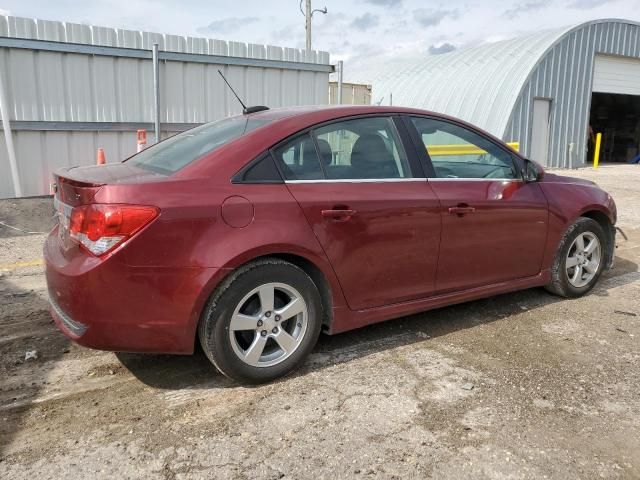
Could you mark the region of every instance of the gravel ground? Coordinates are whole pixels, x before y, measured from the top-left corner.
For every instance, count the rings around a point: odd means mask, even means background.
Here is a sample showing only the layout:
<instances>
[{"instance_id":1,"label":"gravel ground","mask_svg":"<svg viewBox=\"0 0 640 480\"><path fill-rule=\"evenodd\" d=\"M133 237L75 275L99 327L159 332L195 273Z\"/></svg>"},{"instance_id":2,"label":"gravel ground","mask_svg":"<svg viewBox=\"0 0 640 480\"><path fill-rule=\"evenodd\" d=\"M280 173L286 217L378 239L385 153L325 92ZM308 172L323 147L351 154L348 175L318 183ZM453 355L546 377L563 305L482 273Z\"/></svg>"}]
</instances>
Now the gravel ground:
<instances>
[{"instance_id":1,"label":"gravel ground","mask_svg":"<svg viewBox=\"0 0 640 480\"><path fill-rule=\"evenodd\" d=\"M613 195L619 206L619 222L629 240L619 239L615 269L607 273L592 294L577 300L561 300L538 288L429 312L332 337L323 337L302 370L281 381L254 388L240 387L215 372L201 353L188 357L117 354L88 350L69 343L50 322L40 259L43 235L0 234L0 318L0 479L86 478L231 478L236 479L321 478L532 478L640 478L640 271L640 167L619 166L580 170L571 174L597 181ZM25 360L25 351L37 351L37 359ZM16 214L12 207L14 227L22 217Z\"/></svg>"}]
</instances>

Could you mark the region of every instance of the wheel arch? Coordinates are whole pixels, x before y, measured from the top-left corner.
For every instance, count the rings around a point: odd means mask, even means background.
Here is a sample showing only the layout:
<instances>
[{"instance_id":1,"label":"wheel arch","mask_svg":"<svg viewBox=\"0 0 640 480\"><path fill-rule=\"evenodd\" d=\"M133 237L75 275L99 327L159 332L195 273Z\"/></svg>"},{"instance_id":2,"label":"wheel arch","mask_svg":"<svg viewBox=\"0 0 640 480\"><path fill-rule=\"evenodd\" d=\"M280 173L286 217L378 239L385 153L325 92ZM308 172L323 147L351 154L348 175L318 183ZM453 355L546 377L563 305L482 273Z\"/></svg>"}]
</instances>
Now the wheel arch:
<instances>
[{"instance_id":1,"label":"wheel arch","mask_svg":"<svg viewBox=\"0 0 640 480\"><path fill-rule=\"evenodd\" d=\"M604 253L607 255L605 264L606 268L610 268L612 265L614 257L615 245L615 228L609 214L599 209L588 209L581 213L580 217L590 218L599 224L602 228L606 236L607 245Z\"/></svg>"},{"instance_id":2,"label":"wheel arch","mask_svg":"<svg viewBox=\"0 0 640 480\"><path fill-rule=\"evenodd\" d=\"M333 297L331 285L322 270L312 261L298 254L286 253L273 253L252 259L252 262L265 258L277 258L290 263L303 270L311 278L318 289L321 299L323 310L322 326L325 331L329 329L332 321L333 301Z\"/></svg>"},{"instance_id":3,"label":"wheel arch","mask_svg":"<svg viewBox=\"0 0 640 480\"><path fill-rule=\"evenodd\" d=\"M231 260L212 277L209 283L203 290L194 312L193 321L194 342L197 342L197 327L211 297L232 273L241 267L265 258L277 258L288 262L300 268L307 273L317 287L320 294L323 310L322 327L324 331L329 330L333 319L333 307L337 304L345 303L341 289L330 264L311 252L301 251L295 248L287 249L279 245L263 247L243 254Z\"/></svg>"}]
</instances>

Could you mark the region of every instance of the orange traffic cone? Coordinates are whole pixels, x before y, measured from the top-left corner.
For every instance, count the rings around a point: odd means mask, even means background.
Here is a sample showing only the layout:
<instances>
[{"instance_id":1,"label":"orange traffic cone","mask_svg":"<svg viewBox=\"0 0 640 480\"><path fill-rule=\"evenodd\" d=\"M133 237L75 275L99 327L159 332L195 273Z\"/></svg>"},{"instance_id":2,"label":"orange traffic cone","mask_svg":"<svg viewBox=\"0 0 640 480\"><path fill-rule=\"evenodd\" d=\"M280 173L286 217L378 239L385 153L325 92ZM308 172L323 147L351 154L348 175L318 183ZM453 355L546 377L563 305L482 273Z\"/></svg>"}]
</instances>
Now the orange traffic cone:
<instances>
[{"instance_id":1,"label":"orange traffic cone","mask_svg":"<svg viewBox=\"0 0 640 480\"><path fill-rule=\"evenodd\" d=\"M104 154L104 149L100 148L98 148L97 153L97 159L96 164L99 165L103 165L106 163L105 152Z\"/></svg>"},{"instance_id":2,"label":"orange traffic cone","mask_svg":"<svg viewBox=\"0 0 640 480\"><path fill-rule=\"evenodd\" d=\"M146 134L146 130L144 129L140 129L138 130L137 131L137 152L140 152L146 148L147 140Z\"/></svg>"}]
</instances>

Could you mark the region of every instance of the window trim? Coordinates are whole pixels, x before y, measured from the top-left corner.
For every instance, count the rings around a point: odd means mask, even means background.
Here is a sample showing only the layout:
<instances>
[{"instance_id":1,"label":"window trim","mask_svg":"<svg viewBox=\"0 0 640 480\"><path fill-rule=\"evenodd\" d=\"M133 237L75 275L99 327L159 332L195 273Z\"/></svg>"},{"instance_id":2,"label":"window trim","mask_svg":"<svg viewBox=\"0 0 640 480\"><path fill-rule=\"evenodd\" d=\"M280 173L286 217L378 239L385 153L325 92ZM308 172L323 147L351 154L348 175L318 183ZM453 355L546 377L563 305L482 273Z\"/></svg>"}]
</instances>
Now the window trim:
<instances>
[{"instance_id":1,"label":"window trim","mask_svg":"<svg viewBox=\"0 0 640 480\"><path fill-rule=\"evenodd\" d=\"M415 147L420 152L419 157L423 163L429 181L517 181L524 182L521 160L518 154L501 142L498 142L477 128L471 125L451 119L434 115L402 114L405 126L409 131ZM437 177L433 163L427 149L425 147L418 130L412 122L412 118L418 118L438 121L456 126L472 132L494 145L507 154L511 158L514 174L514 178L474 178L470 177L456 178L445 178Z\"/></svg>"},{"instance_id":2,"label":"window trim","mask_svg":"<svg viewBox=\"0 0 640 480\"><path fill-rule=\"evenodd\" d=\"M307 180L285 180L284 183L289 184L319 183L373 183L377 182L381 183L404 182L414 182L418 181L425 182L429 179L422 177L414 177L412 178L388 178L366 179L329 179Z\"/></svg>"},{"instance_id":3,"label":"window trim","mask_svg":"<svg viewBox=\"0 0 640 480\"><path fill-rule=\"evenodd\" d=\"M386 183L402 181L423 181L427 178L420 160L416 158L415 145L412 141L406 127L401 119L402 115L398 113L366 113L368 114L353 115L337 118L318 123L305 128L287 137L273 145L268 149L285 184L292 183L361 183L384 182ZM327 179L325 171L320 156L316 138L312 131L332 124L361 119L366 118L383 118L391 120L391 125L395 128L399 143L405 154L412 177L406 178L352 179ZM275 156L275 150L303 135L309 135L313 141L317 156L324 178L312 180L288 180Z\"/></svg>"}]
</instances>

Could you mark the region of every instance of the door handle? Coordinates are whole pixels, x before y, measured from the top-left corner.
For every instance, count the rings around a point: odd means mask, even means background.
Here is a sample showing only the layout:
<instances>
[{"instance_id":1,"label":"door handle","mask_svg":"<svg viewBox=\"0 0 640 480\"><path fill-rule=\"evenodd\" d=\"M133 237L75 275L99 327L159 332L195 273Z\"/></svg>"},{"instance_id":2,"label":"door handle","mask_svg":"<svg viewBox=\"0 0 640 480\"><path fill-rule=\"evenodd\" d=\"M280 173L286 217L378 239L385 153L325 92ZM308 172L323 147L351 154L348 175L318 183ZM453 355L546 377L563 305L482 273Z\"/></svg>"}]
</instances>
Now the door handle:
<instances>
[{"instance_id":1,"label":"door handle","mask_svg":"<svg viewBox=\"0 0 640 480\"><path fill-rule=\"evenodd\" d=\"M322 210L321 214L323 218L335 221L346 221L351 220L352 216L356 214L356 211L351 209L328 209L326 210Z\"/></svg>"},{"instance_id":2,"label":"door handle","mask_svg":"<svg viewBox=\"0 0 640 480\"><path fill-rule=\"evenodd\" d=\"M469 206L465 204L462 204L455 207L450 207L448 210L449 214L456 215L460 217L466 214L475 212L475 208Z\"/></svg>"}]
</instances>

